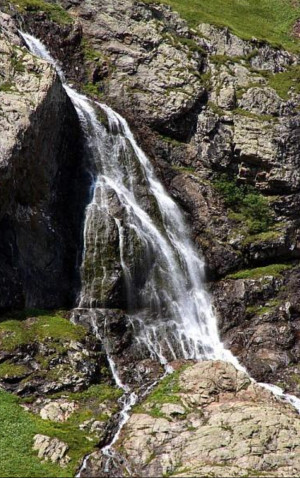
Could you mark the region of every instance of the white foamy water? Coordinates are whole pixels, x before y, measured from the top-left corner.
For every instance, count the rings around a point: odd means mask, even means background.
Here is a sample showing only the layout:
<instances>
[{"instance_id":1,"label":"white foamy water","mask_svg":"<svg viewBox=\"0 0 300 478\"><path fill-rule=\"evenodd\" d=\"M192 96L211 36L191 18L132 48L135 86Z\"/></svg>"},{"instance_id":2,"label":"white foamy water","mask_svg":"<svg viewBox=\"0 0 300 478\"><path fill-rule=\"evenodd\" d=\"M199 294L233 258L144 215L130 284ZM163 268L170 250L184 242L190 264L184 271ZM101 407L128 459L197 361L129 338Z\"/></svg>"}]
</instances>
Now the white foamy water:
<instances>
[{"instance_id":1,"label":"white foamy water","mask_svg":"<svg viewBox=\"0 0 300 478\"><path fill-rule=\"evenodd\" d=\"M204 287L204 263L189 237L189 231L181 211L159 181L148 158L138 145L125 119L105 104L95 104L108 116L108 129L98 120L96 110L92 102L69 86L63 85L77 112L86 138L94 181L91 201L87 208L84 229L84 255L82 265L82 286L79 307L93 308L105 302L105 287L111 273L105 258L112 239L111 232L117 230L120 267L126 289L127 306L137 345L168 368L168 361L179 358L223 360L230 362L239 370L246 371L229 350L225 349L219 337L216 318L210 298ZM107 348L108 359L116 384L124 390L124 396L118 429L110 444L102 450L108 459L113 458L112 446L117 440L122 428L129 418L129 413L138 398L120 379L116 366ZM29 34L21 34L32 52L54 65L63 80L62 71L41 42ZM300 412L300 400L296 397L286 394L278 387L267 384L260 384L278 397L290 403ZM138 285L130 260L133 254L140 254L139 266L145 269L143 280ZM92 324L95 335L99 333L95 320Z\"/></svg>"}]
</instances>

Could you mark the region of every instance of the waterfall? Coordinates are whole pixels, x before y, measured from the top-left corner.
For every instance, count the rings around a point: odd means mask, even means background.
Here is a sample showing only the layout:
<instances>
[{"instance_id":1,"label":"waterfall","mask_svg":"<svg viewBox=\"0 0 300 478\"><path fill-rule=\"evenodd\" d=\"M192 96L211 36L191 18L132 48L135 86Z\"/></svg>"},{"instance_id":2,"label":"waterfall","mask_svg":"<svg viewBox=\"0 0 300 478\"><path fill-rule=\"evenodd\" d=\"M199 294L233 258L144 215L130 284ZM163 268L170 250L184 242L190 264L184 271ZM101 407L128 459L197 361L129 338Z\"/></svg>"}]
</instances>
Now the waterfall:
<instances>
[{"instance_id":1,"label":"waterfall","mask_svg":"<svg viewBox=\"0 0 300 478\"><path fill-rule=\"evenodd\" d=\"M209 295L204 287L204 262L189 238L189 229L179 208L160 183L148 158L138 145L125 119L105 104L93 102L64 83L64 77L60 68L40 41L28 34L21 33L30 51L54 65L64 84L65 89L77 112L86 138L93 184L90 203L87 207L84 228L84 251L81 269L82 288L79 300L79 308L90 308L105 307L113 298L115 284L123 284L123 300L130 319L138 347L163 364L168 372L168 361L180 358L201 360L206 359L230 361L237 369L245 371L230 351L225 349L219 337L216 318ZM118 430L112 442L102 450L109 456L111 446L115 443L122 427L129 418L129 412L137 398L120 379L115 365L107 350L108 358L115 381L125 392ZM271 385L260 384L299 409L300 400ZM97 117L100 113L106 117L108 125ZM92 322L95 334L99 334L96 323ZM111 256L112 251L118 251L119 257Z\"/></svg>"},{"instance_id":2,"label":"waterfall","mask_svg":"<svg viewBox=\"0 0 300 478\"><path fill-rule=\"evenodd\" d=\"M105 104L95 103L107 116L108 128L98 120L95 108L90 100L65 84L65 88L76 109L86 134L94 180L92 199L86 210L84 233L84 254L82 266L82 289L78 307L105 306L105 291L112 275L121 274L126 290L126 307L135 332L136 340L142 348L146 348L152 357L158 359L164 364L175 358L196 359L217 359L229 361L240 367L230 351L225 349L219 337L216 319L209 296L204 287L204 262L190 240L188 227L179 208L160 183L149 160L138 145L125 119ZM32 52L54 64L63 81L63 73L41 42L30 35L22 35ZM108 274L109 266L107 259L114 229L118 237L120 271ZM133 261L138 272L133 273ZM128 256L139 256L130 261ZM140 282L138 274L143 276Z\"/></svg>"}]
</instances>

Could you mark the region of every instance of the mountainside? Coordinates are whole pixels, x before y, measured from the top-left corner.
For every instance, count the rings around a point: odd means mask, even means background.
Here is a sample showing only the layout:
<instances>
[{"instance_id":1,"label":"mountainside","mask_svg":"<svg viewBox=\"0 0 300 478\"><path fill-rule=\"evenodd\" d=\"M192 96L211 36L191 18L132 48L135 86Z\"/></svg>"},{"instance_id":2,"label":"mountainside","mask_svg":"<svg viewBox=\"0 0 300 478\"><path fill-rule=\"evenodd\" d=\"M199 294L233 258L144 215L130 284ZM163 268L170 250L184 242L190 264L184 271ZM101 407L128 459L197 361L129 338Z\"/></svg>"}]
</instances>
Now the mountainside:
<instances>
[{"instance_id":1,"label":"mountainside","mask_svg":"<svg viewBox=\"0 0 300 478\"><path fill-rule=\"evenodd\" d=\"M0 179L1 183L0 244L0 382L5 406L26 421L26 448L16 448L18 455L30 457L16 468L6 458L0 476L74 476L86 454L90 453L79 476L299 476L299 419L293 409L253 382L244 373L223 362L189 360L187 338L181 338L182 355L174 348L176 332L168 327L157 333L172 335L166 348L154 343L157 332L151 321L157 306L163 315L170 301L174 312L179 306L163 283L166 260L159 260L153 235L144 253L147 229L141 215L132 221L130 203L122 203L118 191L106 190L97 176L116 151L118 176L132 187L138 206L148 215L164 238L165 222L152 191L123 123L115 125L101 102L125 118L163 186L182 211L195 249L205 260L206 284L213 304L222 341L255 380L280 386L287 392L300 397L300 240L299 217L300 195L300 44L299 40L300 6L298 1L205 1L65 0L55 3L40 0L0 1ZM103 129L93 131L88 118L83 118L53 66L29 52L19 29L40 39L59 63L68 83L93 101L94 114ZM114 363L120 383L140 397L131 417L122 430L113 457L94 450L108 444L114 436L126 401L114 384ZM164 357L177 371L148 392L164 374ZM9 445L12 424L7 413L3 447ZM149 349L136 337L147 323ZM139 324L134 315L147 301L145 294L151 297ZM93 133L102 145L92 162ZM100 195L106 206L97 207ZM140 223L143 234L136 234Z\"/></svg>"}]
</instances>

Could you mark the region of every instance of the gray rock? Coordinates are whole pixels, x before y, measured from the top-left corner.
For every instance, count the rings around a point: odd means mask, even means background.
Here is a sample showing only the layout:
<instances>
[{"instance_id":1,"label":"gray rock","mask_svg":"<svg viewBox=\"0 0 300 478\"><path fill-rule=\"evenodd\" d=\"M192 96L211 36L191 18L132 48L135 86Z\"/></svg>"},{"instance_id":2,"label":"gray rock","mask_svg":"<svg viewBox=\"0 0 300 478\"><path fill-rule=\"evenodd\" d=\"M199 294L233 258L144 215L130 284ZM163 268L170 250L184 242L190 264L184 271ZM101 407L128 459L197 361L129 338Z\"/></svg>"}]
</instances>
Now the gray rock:
<instances>
[{"instance_id":1,"label":"gray rock","mask_svg":"<svg viewBox=\"0 0 300 478\"><path fill-rule=\"evenodd\" d=\"M45 435L38 434L34 436L34 441L33 450L38 452L38 457L45 461L51 461L52 463L56 463L63 467L67 465L71 458L67 455L68 447L64 442L59 440L56 438L51 438Z\"/></svg>"}]
</instances>

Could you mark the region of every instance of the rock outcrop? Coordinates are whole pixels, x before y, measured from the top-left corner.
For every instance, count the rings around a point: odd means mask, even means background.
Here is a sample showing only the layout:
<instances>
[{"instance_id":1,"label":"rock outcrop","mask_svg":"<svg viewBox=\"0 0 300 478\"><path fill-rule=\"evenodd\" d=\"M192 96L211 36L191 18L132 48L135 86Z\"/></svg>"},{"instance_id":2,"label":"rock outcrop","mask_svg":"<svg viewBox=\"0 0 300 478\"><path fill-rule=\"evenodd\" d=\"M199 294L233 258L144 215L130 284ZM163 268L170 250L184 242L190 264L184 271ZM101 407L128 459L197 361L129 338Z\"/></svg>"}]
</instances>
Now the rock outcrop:
<instances>
[{"instance_id":1,"label":"rock outcrop","mask_svg":"<svg viewBox=\"0 0 300 478\"><path fill-rule=\"evenodd\" d=\"M130 475L151 477L171 475L184 477L225 476L299 476L300 469L299 452L300 418L292 407L279 401L262 387L250 381L249 377L242 372L237 371L232 365L221 362L202 362L186 368L165 379L136 410L123 430L116 446L119 453L120 468L114 476L125 476L125 469L130 470ZM96 452L90 458L83 476L105 476L101 467L102 459L100 454Z\"/></svg>"},{"instance_id":2,"label":"rock outcrop","mask_svg":"<svg viewBox=\"0 0 300 478\"><path fill-rule=\"evenodd\" d=\"M81 230L87 187L86 176L83 169L82 150L80 143L81 132L75 111L63 88L60 80L51 66L28 53L26 48L20 46L21 40L12 34L6 35L5 23L1 34L0 109L1 113L0 126L1 135L0 152L1 208L0 210L1 266L1 280L0 309L30 307L46 307L71 306L77 291L79 278L76 270L81 248ZM6 16L1 13L1 18L8 21Z\"/></svg>"},{"instance_id":3,"label":"rock outcrop","mask_svg":"<svg viewBox=\"0 0 300 478\"><path fill-rule=\"evenodd\" d=\"M65 443L55 438L51 438L45 435L37 434L34 438L34 442L33 449L38 451L38 455L40 459L47 461L49 460L53 463L57 463L62 467L66 466L69 461L70 461L70 457L67 455L68 447Z\"/></svg>"}]
</instances>

